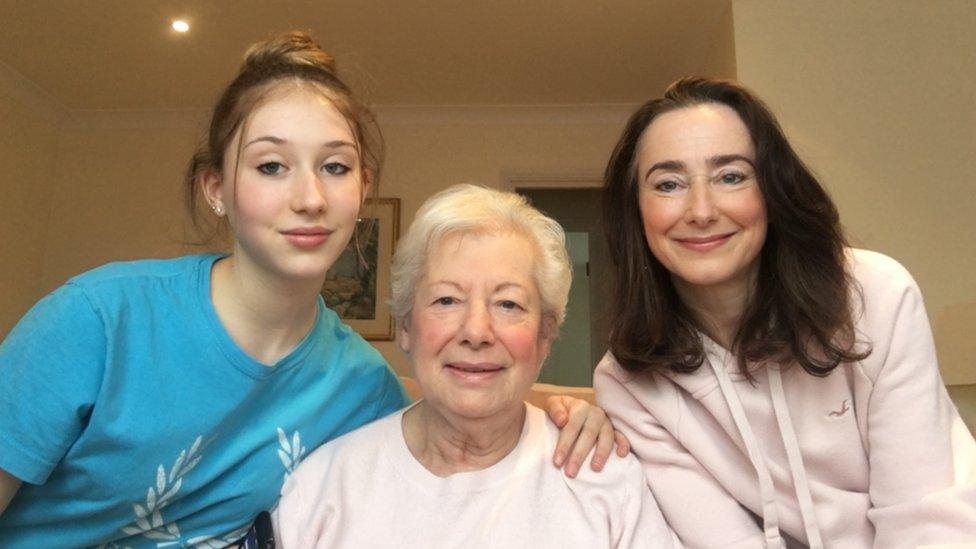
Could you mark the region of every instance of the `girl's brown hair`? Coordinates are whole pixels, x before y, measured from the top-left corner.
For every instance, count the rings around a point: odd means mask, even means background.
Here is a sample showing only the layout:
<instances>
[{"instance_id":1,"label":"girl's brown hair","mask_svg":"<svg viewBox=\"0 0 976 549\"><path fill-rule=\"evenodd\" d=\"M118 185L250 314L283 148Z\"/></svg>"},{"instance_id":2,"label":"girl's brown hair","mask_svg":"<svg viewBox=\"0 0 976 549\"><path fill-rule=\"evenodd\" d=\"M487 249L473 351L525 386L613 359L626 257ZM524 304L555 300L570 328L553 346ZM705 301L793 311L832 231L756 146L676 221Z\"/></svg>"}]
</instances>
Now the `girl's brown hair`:
<instances>
[{"instance_id":1,"label":"girl's brown hair","mask_svg":"<svg viewBox=\"0 0 976 549\"><path fill-rule=\"evenodd\" d=\"M667 269L649 252L638 202L636 155L642 134L657 116L667 112L706 103L722 104L734 110L744 122L755 145L757 180L768 211L768 231L760 256L757 283L732 344L741 371L748 376L747 362L796 361L811 375L825 376L842 362L860 360L871 354L869 349L856 351L852 301L859 293L845 265L846 242L835 206L824 189L795 153L768 107L747 89L733 82L702 78L686 78L673 83L661 98L644 103L630 118L606 168L603 201L604 216L612 263L614 294L611 304L610 350L623 369L644 374L663 369L688 373L702 365L705 355L696 324L678 296Z\"/></svg>"},{"instance_id":2,"label":"girl's brown hair","mask_svg":"<svg viewBox=\"0 0 976 549\"><path fill-rule=\"evenodd\" d=\"M376 195L384 150L382 137L372 112L354 97L349 87L337 76L334 59L327 53L305 32L291 31L264 42L252 45L246 53L244 62L235 78L224 91L213 110L207 138L194 154L187 169L184 181L184 202L195 228L205 242L210 241L221 228L199 203L200 186L206 173L222 173L224 161L234 135L245 124L249 115L282 83L308 86L323 94L343 116L349 124L355 139L364 175L369 181L371 192ZM361 226L357 226L357 243Z\"/></svg>"}]
</instances>

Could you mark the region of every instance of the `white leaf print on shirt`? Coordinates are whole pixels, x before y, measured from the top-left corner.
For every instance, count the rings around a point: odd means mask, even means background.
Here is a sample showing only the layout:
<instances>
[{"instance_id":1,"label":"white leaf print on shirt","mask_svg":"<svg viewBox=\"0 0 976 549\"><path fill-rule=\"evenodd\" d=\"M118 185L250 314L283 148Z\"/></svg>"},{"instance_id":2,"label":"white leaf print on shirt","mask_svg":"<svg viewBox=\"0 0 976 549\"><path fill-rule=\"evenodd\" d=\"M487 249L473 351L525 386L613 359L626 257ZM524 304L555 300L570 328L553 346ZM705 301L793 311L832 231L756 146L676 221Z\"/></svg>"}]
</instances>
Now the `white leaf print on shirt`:
<instances>
[{"instance_id":1,"label":"white leaf print on shirt","mask_svg":"<svg viewBox=\"0 0 976 549\"><path fill-rule=\"evenodd\" d=\"M140 535L148 539L173 542L178 541L181 535L176 522L165 523L160 511L169 504L182 487L183 477L197 465L202 457L199 453L203 436L198 436L188 450L184 449L176 459L168 475L162 463L157 466L155 483L148 488L145 504L132 503L135 520L129 525L122 528L123 533L130 535Z\"/></svg>"},{"instance_id":2,"label":"white leaf print on shirt","mask_svg":"<svg viewBox=\"0 0 976 549\"><path fill-rule=\"evenodd\" d=\"M295 471L307 449L301 445L299 430L294 431L291 442L290 443L284 430L278 426L277 431L279 443L278 456L282 463L285 469L285 478Z\"/></svg>"}]
</instances>

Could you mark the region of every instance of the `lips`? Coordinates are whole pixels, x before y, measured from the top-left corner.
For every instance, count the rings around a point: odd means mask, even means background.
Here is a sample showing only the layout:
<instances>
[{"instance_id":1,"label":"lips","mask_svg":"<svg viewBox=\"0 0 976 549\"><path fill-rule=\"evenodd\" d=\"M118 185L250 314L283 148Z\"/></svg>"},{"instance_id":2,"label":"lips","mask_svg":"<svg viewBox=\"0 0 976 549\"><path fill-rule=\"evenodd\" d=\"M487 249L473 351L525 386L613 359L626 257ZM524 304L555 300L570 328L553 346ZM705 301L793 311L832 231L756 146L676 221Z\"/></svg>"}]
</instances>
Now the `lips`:
<instances>
[{"instance_id":1,"label":"lips","mask_svg":"<svg viewBox=\"0 0 976 549\"><path fill-rule=\"evenodd\" d=\"M506 369L502 366L494 363L477 363L453 362L444 365L446 369L459 378L470 381L477 381L492 378Z\"/></svg>"},{"instance_id":2,"label":"lips","mask_svg":"<svg viewBox=\"0 0 976 549\"><path fill-rule=\"evenodd\" d=\"M460 362L458 363L453 363L447 364L447 367L468 372L487 372L498 371L504 369L502 366L496 364L484 363L473 364Z\"/></svg>"},{"instance_id":3,"label":"lips","mask_svg":"<svg viewBox=\"0 0 976 549\"><path fill-rule=\"evenodd\" d=\"M719 247L726 243L735 233L733 232L721 234L705 236L699 236L676 238L674 240L684 247L696 251L709 251Z\"/></svg>"},{"instance_id":4,"label":"lips","mask_svg":"<svg viewBox=\"0 0 976 549\"><path fill-rule=\"evenodd\" d=\"M296 247L304 249L312 249L321 246L326 241L333 231L322 227L299 227L297 228L281 231L281 233L289 243Z\"/></svg>"}]
</instances>

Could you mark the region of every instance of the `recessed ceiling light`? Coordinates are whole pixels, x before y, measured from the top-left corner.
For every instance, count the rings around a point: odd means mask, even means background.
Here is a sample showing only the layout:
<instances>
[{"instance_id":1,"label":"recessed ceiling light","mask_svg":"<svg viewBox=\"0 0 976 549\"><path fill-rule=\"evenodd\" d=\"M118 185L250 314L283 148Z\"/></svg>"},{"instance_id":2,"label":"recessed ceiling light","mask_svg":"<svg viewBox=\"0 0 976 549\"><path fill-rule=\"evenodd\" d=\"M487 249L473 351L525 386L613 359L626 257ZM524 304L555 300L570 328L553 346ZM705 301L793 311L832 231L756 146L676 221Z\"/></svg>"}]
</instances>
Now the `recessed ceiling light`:
<instances>
[{"instance_id":1,"label":"recessed ceiling light","mask_svg":"<svg viewBox=\"0 0 976 549\"><path fill-rule=\"evenodd\" d=\"M174 20L171 25L172 29L177 32L184 33L189 32L190 26L186 21L182 20Z\"/></svg>"}]
</instances>

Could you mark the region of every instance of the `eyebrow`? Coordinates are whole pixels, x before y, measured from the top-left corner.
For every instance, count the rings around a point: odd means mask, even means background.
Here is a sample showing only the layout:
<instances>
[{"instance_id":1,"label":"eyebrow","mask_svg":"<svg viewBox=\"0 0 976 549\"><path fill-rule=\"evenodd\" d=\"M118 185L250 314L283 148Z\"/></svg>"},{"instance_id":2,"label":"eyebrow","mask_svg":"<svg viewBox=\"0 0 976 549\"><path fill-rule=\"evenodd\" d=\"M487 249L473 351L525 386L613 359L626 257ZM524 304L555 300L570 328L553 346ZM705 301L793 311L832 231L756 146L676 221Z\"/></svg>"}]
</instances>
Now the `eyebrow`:
<instances>
[{"instance_id":1,"label":"eyebrow","mask_svg":"<svg viewBox=\"0 0 976 549\"><path fill-rule=\"evenodd\" d=\"M524 285L514 282L506 282L497 286L494 290L496 292L504 290L511 288L518 289L525 289Z\"/></svg>"},{"instance_id":2,"label":"eyebrow","mask_svg":"<svg viewBox=\"0 0 976 549\"><path fill-rule=\"evenodd\" d=\"M268 142L277 145L282 145L288 143L288 140L278 137L269 135L255 138L243 146L243 149L260 142ZM357 149L354 143L342 139L329 141L323 144L323 148L329 148L333 149L347 147Z\"/></svg>"},{"instance_id":3,"label":"eyebrow","mask_svg":"<svg viewBox=\"0 0 976 549\"><path fill-rule=\"evenodd\" d=\"M495 287L492 291L496 292L509 288L522 289L526 288L522 285L515 282L504 282ZM454 287L455 288L460 291L464 290L460 284L449 280L438 280L430 282L430 286L433 286L442 284Z\"/></svg>"},{"instance_id":4,"label":"eyebrow","mask_svg":"<svg viewBox=\"0 0 976 549\"><path fill-rule=\"evenodd\" d=\"M745 162L755 169L754 162L749 158L740 154L727 154L725 155L719 155L709 158L707 161L708 166L712 168L729 164L738 161ZM686 167L683 162L672 160L667 160L656 163L649 168L644 175L644 179L648 178L653 171L657 170L681 170Z\"/></svg>"},{"instance_id":5,"label":"eyebrow","mask_svg":"<svg viewBox=\"0 0 976 549\"><path fill-rule=\"evenodd\" d=\"M451 286L458 290L462 290L462 287L457 283L452 281L444 280L438 280L429 282L429 286L444 285Z\"/></svg>"}]
</instances>

